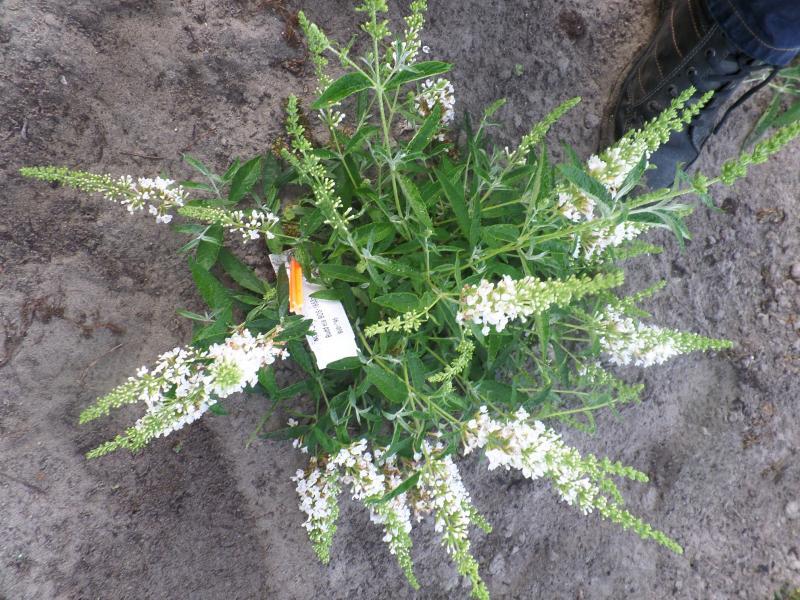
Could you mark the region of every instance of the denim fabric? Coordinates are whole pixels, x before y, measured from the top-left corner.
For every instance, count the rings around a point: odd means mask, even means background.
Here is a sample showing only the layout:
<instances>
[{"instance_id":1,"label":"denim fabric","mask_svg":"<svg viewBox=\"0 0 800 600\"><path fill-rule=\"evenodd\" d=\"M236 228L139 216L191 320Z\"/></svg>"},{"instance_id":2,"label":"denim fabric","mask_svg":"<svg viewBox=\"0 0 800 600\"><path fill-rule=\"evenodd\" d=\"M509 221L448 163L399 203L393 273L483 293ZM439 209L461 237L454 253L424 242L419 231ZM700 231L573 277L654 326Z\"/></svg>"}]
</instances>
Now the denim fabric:
<instances>
[{"instance_id":1,"label":"denim fabric","mask_svg":"<svg viewBox=\"0 0 800 600\"><path fill-rule=\"evenodd\" d=\"M707 6L711 15L732 42L749 56L775 66L786 66L800 51L800 0L706 0Z\"/></svg>"}]
</instances>

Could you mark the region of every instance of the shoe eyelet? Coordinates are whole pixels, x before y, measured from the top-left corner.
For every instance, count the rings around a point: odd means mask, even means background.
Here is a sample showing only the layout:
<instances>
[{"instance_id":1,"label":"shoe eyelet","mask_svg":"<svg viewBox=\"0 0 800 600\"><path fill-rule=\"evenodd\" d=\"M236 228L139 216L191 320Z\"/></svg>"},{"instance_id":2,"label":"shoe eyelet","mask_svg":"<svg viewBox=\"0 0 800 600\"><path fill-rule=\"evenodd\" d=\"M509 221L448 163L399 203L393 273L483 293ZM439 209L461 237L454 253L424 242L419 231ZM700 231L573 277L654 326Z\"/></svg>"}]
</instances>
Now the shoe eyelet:
<instances>
[{"instance_id":1,"label":"shoe eyelet","mask_svg":"<svg viewBox=\"0 0 800 600\"><path fill-rule=\"evenodd\" d=\"M654 101L650 101L647 106L650 111L657 114L661 112L662 112L662 108L658 102Z\"/></svg>"},{"instance_id":2,"label":"shoe eyelet","mask_svg":"<svg viewBox=\"0 0 800 600\"><path fill-rule=\"evenodd\" d=\"M705 52L705 56L710 59L716 57L717 52L716 51L716 50L712 48L708 48Z\"/></svg>"},{"instance_id":3,"label":"shoe eyelet","mask_svg":"<svg viewBox=\"0 0 800 600\"><path fill-rule=\"evenodd\" d=\"M672 84L668 86L668 91L669 95L673 98L677 98L679 94L677 86L676 85Z\"/></svg>"},{"instance_id":4,"label":"shoe eyelet","mask_svg":"<svg viewBox=\"0 0 800 600\"><path fill-rule=\"evenodd\" d=\"M686 73L690 78L693 77L697 76L698 72L696 68L694 67L689 67L686 72Z\"/></svg>"}]
</instances>

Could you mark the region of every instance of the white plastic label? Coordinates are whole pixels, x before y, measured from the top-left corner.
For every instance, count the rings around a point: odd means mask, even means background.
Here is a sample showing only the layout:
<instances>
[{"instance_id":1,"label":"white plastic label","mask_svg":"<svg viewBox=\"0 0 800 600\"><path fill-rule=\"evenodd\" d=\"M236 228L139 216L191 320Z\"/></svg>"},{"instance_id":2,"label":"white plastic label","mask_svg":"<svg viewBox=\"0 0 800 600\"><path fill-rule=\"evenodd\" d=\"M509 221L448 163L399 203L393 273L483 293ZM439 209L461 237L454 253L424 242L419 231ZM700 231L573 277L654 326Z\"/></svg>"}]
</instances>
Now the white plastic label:
<instances>
[{"instance_id":1,"label":"white plastic label","mask_svg":"<svg viewBox=\"0 0 800 600\"><path fill-rule=\"evenodd\" d=\"M319 369L324 369L329 364L340 359L358 356L358 350L354 333L341 301L314 298L310 295L326 288L309 282L303 276L303 296L302 315L312 320L312 334L307 336L309 347L315 357ZM276 272L282 266L286 269L288 274L289 267L286 255L277 255L271 254L269 258Z\"/></svg>"}]
</instances>

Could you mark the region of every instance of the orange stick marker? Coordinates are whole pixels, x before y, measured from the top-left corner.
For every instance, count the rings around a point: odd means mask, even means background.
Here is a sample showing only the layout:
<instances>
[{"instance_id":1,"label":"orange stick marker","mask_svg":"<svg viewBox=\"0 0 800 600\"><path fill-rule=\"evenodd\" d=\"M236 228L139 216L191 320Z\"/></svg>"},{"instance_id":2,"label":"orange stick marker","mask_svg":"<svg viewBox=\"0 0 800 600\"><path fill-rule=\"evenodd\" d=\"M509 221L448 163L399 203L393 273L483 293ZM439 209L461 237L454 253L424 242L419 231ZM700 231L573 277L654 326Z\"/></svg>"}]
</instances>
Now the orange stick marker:
<instances>
[{"instance_id":1,"label":"orange stick marker","mask_svg":"<svg viewBox=\"0 0 800 600\"><path fill-rule=\"evenodd\" d=\"M303 278L302 269L299 263L293 257L290 259L289 280L289 305L290 311L296 314L301 314L303 306L303 287L302 282Z\"/></svg>"}]
</instances>

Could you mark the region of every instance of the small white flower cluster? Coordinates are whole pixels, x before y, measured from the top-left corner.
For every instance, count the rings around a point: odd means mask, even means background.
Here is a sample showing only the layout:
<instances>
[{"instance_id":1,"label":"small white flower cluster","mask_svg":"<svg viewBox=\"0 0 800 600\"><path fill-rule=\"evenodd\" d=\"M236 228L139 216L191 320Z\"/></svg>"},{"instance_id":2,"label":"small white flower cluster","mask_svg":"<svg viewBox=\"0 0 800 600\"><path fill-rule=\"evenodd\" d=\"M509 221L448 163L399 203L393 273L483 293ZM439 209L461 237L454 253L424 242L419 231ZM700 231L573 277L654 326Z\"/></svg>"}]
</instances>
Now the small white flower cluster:
<instances>
[{"instance_id":1,"label":"small white flower cluster","mask_svg":"<svg viewBox=\"0 0 800 600\"><path fill-rule=\"evenodd\" d=\"M385 488L385 478L373 461L372 454L368 451L366 439L361 439L339 451L330 461L333 466L340 467L344 470L345 474L342 479L344 483L351 486L353 500L362 500L382 495Z\"/></svg>"},{"instance_id":2,"label":"small white flower cluster","mask_svg":"<svg viewBox=\"0 0 800 600\"><path fill-rule=\"evenodd\" d=\"M297 470L296 475L290 479L296 483L296 490L300 498L299 508L306 514L307 518L303 525L307 531L315 551L322 562L327 563L330 558L330 547L335 529L339 511L337 499L341 489L338 470L330 461L325 467L321 467L315 458L312 458L307 471Z\"/></svg>"},{"instance_id":3,"label":"small white flower cluster","mask_svg":"<svg viewBox=\"0 0 800 600\"><path fill-rule=\"evenodd\" d=\"M454 108L455 102L454 89L451 83L447 79L439 78L435 81L428 79L422 84L420 93L415 100L415 108L421 116L426 117L430 114L437 105L441 108L442 114L441 120L444 125L450 124L454 119L455 115Z\"/></svg>"},{"instance_id":4,"label":"small white flower cluster","mask_svg":"<svg viewBox=\"0 0 800 600\"><path fill-rule=\"evenodd\" d=\"M584 252L587 259L600 255L607 249L611 247L616 247L626 241L634 239L647 229L647 225L643 223L633 222L623 222L614 226L593 231L584 244Z\"/></svg>"},{"instance_id":5,"label":"small white flower cluster","mask_svg":"<svg viewBox=\"0 0 800 600\"><path fill-rule=\"evenodd\" d=\"M341 125L345 118L345 113L338 111L333 111L330 116L330 123L332 127L337 128Z\"/></svg>"},{"instance_id":6,"label":"small white flower cluster","mask_svg":"<svg viewBox=\"0 0 800 600\"><path fill-rule=\"evenodd\" d=\"M643 156L650 157L646 145L634 138L626 138L618 144L607 149L599 156L593 154L587 162L587 167L590 174L596 179L601 182L608 191L612 198L617 199L623 184L633 170L641 160Z\"/></svg>"},{"instance_id":7,"label":"small white flower cluster","mask_svg":"<svg viewBox=\"0 0 800 600\"><path fill-rule=\"evenodd\" d=\"M465 286L462 295L462 307L455 317L458 323L470 322L482 326L482 333L488 336L491 326L501 333L510 322L517 319L523 320L548 308L554 299L550 291L550 283L530 276L516 281L506 274L497 285L483 279L477 286Z\"/></svg>"},{"instance_id":8,"label":"small white flower cluster","mask_svg":"<svg viewBox=\"0 0 800 600\"><path fill-rule=\"evenodd\" d=\"M338 515L336 500L341 484L350 486L352 498L363 503L369 508L371 521L384 527L383 541L387 543L391 554L396 555L401 566L411 582L415 583L410 555L411 512L408 505L406 493L399 494L387 502L370 504L403 483L403 479L393 456L383 460L383 451L377 450L373 454L368 451L366 440L362 439L342 449L330 458L323 470L313 458L309 471L298 471L293 479L297 484L296 490L300 496L300 509L308 516L305 525L318 556L326 562L329 555L329 550L335 528L335 520Z\"/></svg>"},{"instance_id":9,"label":"small white flower cluster","mask_svg":"<svg viewBox=\"0 0 800 600\"><path fill-rule=\"evenodd\" d=\"M557 188L557 207L564 217L573 222L587 221L593 219L596 200L571 184L566 185L562 185Z\"/></svg>"},{"instance_id":10,"label":"small white flower cluster","mask_svg":"<svg viewBox=\"0 0 800 600\"><path fill-rule=\"evenodd\" d=\"M156 223L170 223L173 217L169 211L174 207L182 207L186 200L186 193L183 187L178 185L172 180L159 177L151 178L139 178L135 180L129 175L122 176L115 182L117 189L110 190L105 194L107 199L120 202L131 213L143 209L147 204L149 213L156 217Z\"/></svg>"},{"instance_id":11,"label":"small white flower cluster","mask_svg":"<svg viewBox=\"0 0 800 600\"><path fill-rule=\"evenodd\" d=\"M136 428L147 432L150 438L165 436L200 418L218 400L243 390L247 385L256 385L258 369L274 363L276 359L288 357L288 352L275 344L270 336L264 333L255 337L246 329L229 336L222 344L213 344L205 353L189 348L176 348L163 354L151 372L144 366L136 373L142 385L139 397L147 406L147 413L137 421Z\"/></svg>"},{"instance_id":12,"label":"small white flower cluster","mask_svg":"<svg viewBox=\"0 0 800 600\"><path fill-rule=\"evenodd\" d=\"M680 545L626 510L619 490L610 477L615 476L645 482L648 477L640 471L606 459L599 460L591 455L582 456L577 450L566 445L558 434L538 421L529 422L530 415L520 407L511 419L496 420L490 417L484 405L464 427L464 454L483 448L491 470L499 467L519 470L527 478L534 480L541 478L549 479L561 499L571 506L575 506L585 515L596 511L600 516L636 533L643 539L653 539L676 552L683 553Z\"/></svg>"},{"instance_id":13,"label":"small white flower cluster","mask_svg":"<svg viewBox=\"0 0 800 600\"><path fill-rule=\"evenodd\" d=\"M343 449L330 462L342 468L344 474L341 481L350 485L353 499L362 500L379 498L403 482L396 471L387 477L375 464L381 457L381 450L376 450L374 460L367 448L367 442L363 439ZM388 543L392 554L395 554L397 549L394 543L403 534L407 535L411 532L410 511L406 503L405 494L400 494L387 503L373 507L370 516L372 522L385 525L384 541ZM391 469L394 465L394 458L384 464Z\"/></svg>"},{"instance_id":14,"label":"small white flower cluster","mask_svg":"<svg viewBox=\"0 0 800 600\"><path fill-rule=\"evenodd\" d=\"M420 473L417 498L415 504L415 513L434 511L434 530L442 534L442 544L451 556L460 575L468 577L472 585L472 596L484 600L489 600L488 591L478 572L478 564L470 550L469 526L474 524L488 533L492 528L472 505L469 494L464 485L457 467L450 455L443 455L445 448L440 441L432 445L426 440L423 444L424 463L417 467Z\"/></svg>"},{"instance_id":15,"label":"small white flower cluster","mask_svg":"<svg viewBox=\"0 0 800 600\"><path fill-rule=\"evenodd\" d=\"M434 458L445 449L441 443L431 446L426 440L423 444L423 451L427 458L420 479L420 484L429 491L429 499L427 503L417 507L417 511L432 510L434 514L434 528L437 533L445 533L444 544L449 553L453 553L457 545L468 540L468 529L471 522L471 514L469 507L471 503L469 494L464 485L457 467L449 455L439 458Z\"/></svg>"},{"instance_id":16,"label":"small white flower cluster","mask_svg":"<svg viewBox=\"0 0 800 600\"><path fill-rule=\"evenodd\" d=\"M607 353L611 363L620 366L634 365L640 367L645 367L663 363L677 355L682 354L685 350L679 346L670 331L657 326L648 326L637 322L621 313L618 309L608 306L600 317L599 322L601 327L600 346Z\"/></svg>"},{"instance_id":17,"label":"small white flower cluster","mask_svg":"<svg viewBox=\"0 0 800 600\"><path fill-rule=\"evenodd\" d=\"M271 212L263 210L253 209L247 211L239 210L230 211L221 207L210 206L190 205L180 209L180 214L188 218L202 222L218 224L228 231L241 234L244 241L257 240L262 233L269 239L275 239L275 234L273 230L279 222L279 218Z\"/></svg>"},{"instance_id":18,"label":"small white flower cluster","mask_svg":"<svg viewBox=\"0 0 800 600\"><path fill-rule=\"evenodd\" d=\"M333 465L341 467L343 473L342 482L350 485L353 499L362 500L379 498L402 482L396 473L388 477L374 464L380 460L381 454L378 450L374 458L367 450L367 441L362 439L341 450L331 461ZM384 541L389 545L391 554L396 554L399 549L398 543L403 537L407 537L411 530L410 511L407 505L405 494L400 494L387 503L375 505L370 508L370 518L372 522L384 525Z\"/></svg>"},{"instance_id":19,"label":"small white flower cluster","mask_svg":"<svg viewBox=\"0 0 800 600\"><path fill-rule=\"evenodd\" d=\"M587 168L590 175L602 184L614 200L619 198L625 180L643 157L649 157L649 152L645 143L635 137L628 137L604 151L600 156L592 155L587 162ZM642 223L623 222L613 226L600 228L585 236L581 242L581 236L575 235L576 242L575 257L582 251L587 259L601 255L606 249L617 246L640 235L648 227ZM568 219L574 222L592 221L595 217L596 200L570 182L557 186L557 205L560 212Z\"/></svg>"},{"instance_id":20,"label":"small white flower cluster","mask_svg":"<svg viewBox=\"0 0 800 600\"><path fill-rule=\"evenodd\" d=\"M571 505L577 504L584 514L591 513L600 490L576 465L578 457L575 450L565 445L559 435L539 421L528 424L529 415L522 407L516 412L513 420L503 422L490 418L484 405L477 415L467 423L464 450L465 456L477 448L484 448L490 471L502 466L505 470L516 469L521 471L524 477L534 480L545 477L553 482L562 500Z\"/></svg>"},{"instance_id":21,"label":"small white flower cluster","mask_svg":"<svg viewBox=\"0 0 800 600\"><path fill-rule=\"evenodd\" d=\"M592 155L587 162L587 169L590 175L603 185L613 199L618 199L623 184L631 172L645 155L649 155L646 146L634 138L625 138L620 143L605 150L600 156ZM557 189L557 205L564 216L573 222L591 221L594 217L595 200L572 183L561 184Z\"/></svg>"},{"instance_id":22,"label":"small white flower cluster","mask_svg":"<svg viewBox=\"0 0 800 600\"><path fill-rule=\"evenodd\" d=\"M275 235L271 229L275 225L279 222L279 218L274 214L268 211L261 211L253 209L248 213L241 210L237 210L230 213L231 221L228 225L230 230L240 232L245 241L252 240L257 240L263 231L267 239L274 239Z\"/></svg>"},{"instance_id":23,"label":"small white flower cluster","mask_svg":"<svg viewBox=\"0 0 800 600\"><path fill-rule=\"evenodd\" d=\"M383 540L389 545L390 553L395 555L403 551L401 545L408 539L412 528L411 521L411 512L407 500L407 493L402 493L383 504L375 507L371 515L372 522L383 525L385 533ZM396 464L396 457L392 456L383 461L382 469L384 474L384 493L388 493L404 482L403 476ZM375 459L379 461L383 460L383 451L375 449Z\"/></svg>"}]
</instances>

